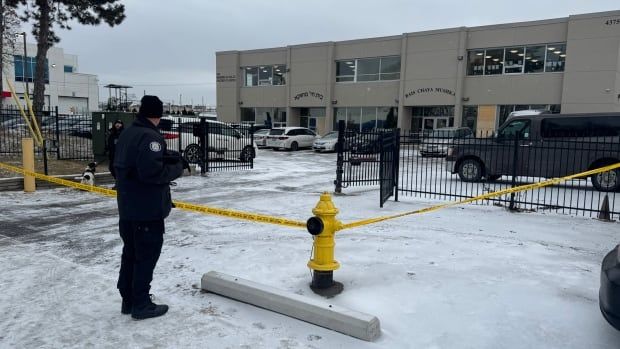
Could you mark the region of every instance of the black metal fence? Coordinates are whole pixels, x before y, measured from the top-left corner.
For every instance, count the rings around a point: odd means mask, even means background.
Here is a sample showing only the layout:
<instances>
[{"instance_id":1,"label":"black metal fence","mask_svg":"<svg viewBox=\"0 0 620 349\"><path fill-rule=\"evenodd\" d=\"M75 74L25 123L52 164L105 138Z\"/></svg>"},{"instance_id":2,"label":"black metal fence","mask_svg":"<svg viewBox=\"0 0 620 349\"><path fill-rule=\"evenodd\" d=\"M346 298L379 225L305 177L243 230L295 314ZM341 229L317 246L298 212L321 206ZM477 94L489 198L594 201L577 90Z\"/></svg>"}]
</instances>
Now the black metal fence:
<instances>
[{"instance_id":1,"label":"black metal fence","mask_svg":"<svg viewBox=\"0 0 620 349\"><path fill-rule=\"evenodd\" d=\"M57 109L35 113L40 120L40 130L46 144L47 157L62 160L93 160L92 143L92 120L90 115L78 115L60 114ZM25 137L32 137L29 125L18 109L6 107L0 110L0 155L11 156L21 154L21 139ZM37 147L36 154L42 157L43 147Z\"/></svg>"},{"instance_id":2,"label":"black metal fence","mask_svg":"<svg viewBox=\"0 0 620 349\"><path fill-rule=\"evenodd\" d=\"M250 125L240 125L223 123L200 118L182 117L178 118L161 118L159 127L166 140L168 149L180 152L189 163L199 165L202 173L253 168L256 151L253 135L254 128Z\"/></svg>"},{"instance_id":3,"label":"black metal fence","mask_svg":"<svg viewBox=\"0 0 620 349\"><path fill-rule=\"evenodd\" d=\"M420 140L404 133L399 135L396 142L400 147L397 165L397 192L404 196L411 196L442 200L455 200L474 197L523 184L536 183L549 179L574 174L620 161L620 138L616 136L563 135L559 137L532 139L529 134L514 133L512 137L497 137L491 133L483 137L459 137L453 133L444 135L430 135ZM484 200L477 203L506 206L516 210L550 211L574 215L595 216L609 214L609 218L616 219L620 216L620 195L615 194L620 190L620 169L584 178L569 180L559 184ZM345 131L342 153L337 155L342 165L340 179L337 173L336 189L352 186L377 185L381 179L380 161L358 161L351 144L356 144L358 140L370 140L376 132L356 133Z\"/></svg>"}]
</instances>

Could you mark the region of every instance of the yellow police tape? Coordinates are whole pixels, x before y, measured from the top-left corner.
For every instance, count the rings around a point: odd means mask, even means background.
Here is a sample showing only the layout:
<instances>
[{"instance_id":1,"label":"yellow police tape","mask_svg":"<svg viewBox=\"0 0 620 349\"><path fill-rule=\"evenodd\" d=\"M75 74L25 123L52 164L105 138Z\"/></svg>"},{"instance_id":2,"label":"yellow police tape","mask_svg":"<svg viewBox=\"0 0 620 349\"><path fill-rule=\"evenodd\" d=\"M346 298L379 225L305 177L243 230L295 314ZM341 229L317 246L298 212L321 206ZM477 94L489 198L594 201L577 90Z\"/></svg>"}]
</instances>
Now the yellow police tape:
<instances>
[{"instance_id":1,"label":"yellow police tape","mask_svg":"<svg viewBox=\"0 0 620 349\"><path fill-rule=\"evenodd\" d=\"M417 210L405 212L393 215L379 217L357 221L341 225L339 230L347 229L361 226L380 222L391 219L417 214L435 211L441 209L458 205L491 198L507 194L535 189L559 183L573 179L587 177L594 174L605 172L615 169L620 168L620 163L614 164L595 169L567 176L548 180L536 183L518 186L497 191L462 200L447 203L433 206Z\"/></svg>"},{"instance_id":2,"label":"yellow police tape","mask_svg":"<svg viewBox=\"0 0 620 349\"><path fill-rule=\"evenodd\" d=\"M573 179L586 177L596 174L620 168L620 163L611 165L563 177L547 180L542 182L518 186L497 191L458 201L456 201L392 215L366 219L340 225L337 230L342 230L362 226L411 215L435 211L445 208L513 193L535 189L559 183ZM223 209L177 201L173 201L177 208L189 211L245 220L292 227L299 228L306 228L306 222L287 219L273 216L250 213L229 209ZM114 197L117 195L115 190L83 184L30 171L17 167L2 163L0 163L1 168L27 176L32 176L38 179L81 190L98 193L104 195Z\"/></svg>"},{"instance_id":3,"label":"yellow police tape","mask_svg":"<svg viewBox=\"0 0 620 349\"><path fill-rule=\"evenodd\" d=\"M300 228L306 229L306 222L293 220L271 216L251 213L228 209L223 209L188 203L177 201L172 201L177 208L189 211L203 213L244 220L254 221L278 225ZM112 197L116 197L116 191L114 190L95 186L87 185L34 172L6 164L0 163L1 168L27 176L32 176L38 179L68 187L101 194Z\"/></svg>"}]
</instances>

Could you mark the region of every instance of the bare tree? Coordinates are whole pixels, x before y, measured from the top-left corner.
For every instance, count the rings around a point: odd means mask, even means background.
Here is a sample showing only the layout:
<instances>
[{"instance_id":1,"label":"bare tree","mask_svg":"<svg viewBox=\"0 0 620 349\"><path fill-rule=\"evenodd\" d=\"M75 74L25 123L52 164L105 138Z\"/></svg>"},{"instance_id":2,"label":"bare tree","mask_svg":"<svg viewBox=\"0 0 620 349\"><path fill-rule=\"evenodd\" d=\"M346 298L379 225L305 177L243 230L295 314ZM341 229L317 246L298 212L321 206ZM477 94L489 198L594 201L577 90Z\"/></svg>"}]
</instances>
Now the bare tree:
<instances>
[{"instance_id":1,"label":"bare tree","mask_svg":"<svg viewBox=\"0 0 620 349\"><path fill-rule=\"evenodd\" d=\"M45 85L45 62L48 50L56 43L60 42L60 38L55 34L54 27L70 30L69 22L73 21L85 25L99 25L102 21L112 27L121 23L125 18L124 5L120 4L120 0L6 0L6 4L11 7L16 8L21 6L24 14L19 17L24 22L32 21L33 27L33 34L37 40L37 47L36 66L34 80L34 96L33 104L35 110L43 110Z\"/></svg>"},{"instance_id":2,"label":"bare tree","mask_svg":"<svg viewBox=\"0 0 620 349\"><path fill-rule=\"evenodd\" d=\"M5 0L0 0L0 59L0 65L3 69L0 69L0 90L4 91L3 87L4 85L4 69L12 64L15 50L20 21L14 8L9 6L5 6ZM0 96L0 107L2 107L3 102L3 98Z\"/></svg>"}]
</instances>

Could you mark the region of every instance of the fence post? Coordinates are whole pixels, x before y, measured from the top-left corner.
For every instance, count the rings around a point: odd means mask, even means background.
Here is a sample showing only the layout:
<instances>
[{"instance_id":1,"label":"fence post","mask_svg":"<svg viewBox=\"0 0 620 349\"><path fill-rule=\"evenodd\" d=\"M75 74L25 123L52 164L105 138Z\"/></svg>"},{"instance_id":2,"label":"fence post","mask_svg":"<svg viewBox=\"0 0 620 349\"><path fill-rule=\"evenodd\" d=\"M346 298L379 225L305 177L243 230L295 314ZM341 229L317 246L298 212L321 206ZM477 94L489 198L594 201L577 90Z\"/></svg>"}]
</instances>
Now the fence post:
<instances>
[{"instance_id":1,"label":"fence post","mask_svg":"<svg viewBox=\"0 0 620 349\"><path fill-rule=\"evenodd\" d=\"M251 124L250 131L250 136L251 142L250 144L252 148L252 155L250 159L250 169L253 169L253 160L256 155L255 153L256 151L254 147L254 136L255 124Z\"/></svg>"},{"instance_id":2,"label":"fence post","mask_svg":"<svg viewBox=\"0 0 620 349\"><path fill-rule=\"evenodd\" d=\"M343 170L344 164L344 150L345 134L344 136L345 130L345 120L339 120L338 125L338 140L336 145L337 153L337 168L336 179L334 183L335 185L335 193L342 193L342 180L344 169Z\"/></svg>"},{"instance_id":3,"label":"fence post","mask_svg":"<svg viewBox=\"0 0 620 349\"><path fill-rule=\"evenodd\" d=\"M59 121L58 106L56 106L55 109L55 117L56 115L55 122L55 126L56 124L55 131L55 136L56 154L57 160L61 160L60 149L60 138Z\"/></svg>"},{"instance_id":4,"label":"fence post","mask_svg":"<svg viewBox=\"0 0 620 349\"><path fill-rule=\"evenodd\" d=\"M208 162L207 164L208 158L208 133L206 119L205 117L200 117L200 127L201 133L200 131L201 141L200 139L201 147L201 174L205 174L208 170L207 171Z\"/></svg>"},{"instance_id":5,"label":"fence post","mask_svg":"<svg viewBox=\"0 0 620 349\"><path fill-rule=\"evenodd\" d=\"M394 149L394 158L393 173L395 197L395 201L398 201L398 189L399 177L400 155L400 128L396 128L394 131L394 138L395 142Z\"/></svg>"},{"instance_id":6,"label":"fence post","mask_svg":"<svg viewBox=\"0 0 620 349\"><path fill-rule=\"evenodd\" d=\"M182 142L181 121L181 117L177 118L177 122L176 129L177 127L178 150L181 154L184 149L182 147ZM174 125L171 125L171 130L173 129Z\"/></svg>"},{"instance_id":7,"label":"fence post","mask_svg":"<svg viewBox=\"0 0 620 349\"><path fill-rule=\"evenodd\" d=\"M518 162L518 154L520 134L520 131L519 131L515 133L514 143L513 146L514 147L513 152L512 175L511 187L514 188L516 185L517 170ZM515 204L514 200L516 195L513 191L511 194L509 208L511 210L515 210Z\"/></svg>"},{"instance_id":8,"label":"fence post","mask_svg":"<svg viewBox=\"0 0 620 349\"><path fill-rule=\"evenodd\" d=\"M384 174L385 164L386 158L385 160L384 145L384 132L379 132L379 143L380 147L379 160L379 180L380 188L379 192L380 202L380 208L384 207L383 206L383 196L385 183L384 182ZM390 182L390 187L392 184ZM393 191L393 187L392 188Z\"/></svg>"}]
</instances>

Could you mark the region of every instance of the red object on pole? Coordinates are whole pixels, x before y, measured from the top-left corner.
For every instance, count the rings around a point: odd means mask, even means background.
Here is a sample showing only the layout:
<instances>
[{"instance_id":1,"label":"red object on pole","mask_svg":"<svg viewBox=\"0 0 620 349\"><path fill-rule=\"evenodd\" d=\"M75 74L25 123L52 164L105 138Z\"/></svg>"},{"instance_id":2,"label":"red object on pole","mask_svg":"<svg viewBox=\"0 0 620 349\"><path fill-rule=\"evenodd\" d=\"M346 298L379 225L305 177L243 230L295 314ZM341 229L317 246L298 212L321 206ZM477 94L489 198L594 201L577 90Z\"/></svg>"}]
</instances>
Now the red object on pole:
<instances>
[{"instance_id":1,"label":"red object on pole","mask_svg":"<svg viewBox=\"0 0 620 349\"><path fill-rule=\"evenodd\" d=\"M1 97L4 98L10 98L11 96L11 92L7 91L2 91Z\"/></svg>"}]
</instances>

